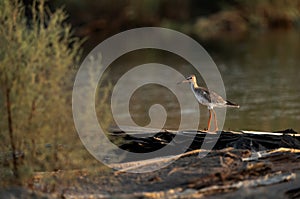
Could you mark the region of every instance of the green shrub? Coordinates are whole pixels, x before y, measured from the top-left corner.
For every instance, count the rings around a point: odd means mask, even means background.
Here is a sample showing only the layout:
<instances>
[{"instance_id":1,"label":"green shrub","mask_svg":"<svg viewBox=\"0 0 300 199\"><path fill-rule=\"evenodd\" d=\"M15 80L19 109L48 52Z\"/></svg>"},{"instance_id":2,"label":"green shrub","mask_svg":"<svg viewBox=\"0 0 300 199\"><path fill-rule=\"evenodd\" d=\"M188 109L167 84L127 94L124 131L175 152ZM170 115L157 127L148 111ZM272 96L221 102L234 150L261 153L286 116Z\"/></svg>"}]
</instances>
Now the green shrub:
<instances>
[{"instance_id":1,"label":"green shrub","mask_svg":"<svg viewBox=\"0 0 300 199\"><path fill-rule=\"evenodd\" d=\"M80 48L82 41L72 36L71 27L65 23L66 15L63 10L59 9L52 13L44 6L44 0L34 1L30 13L25 15L25 7L20 0L1 0L0 5L0 78L0 138L1 142L0 149L0 179L3 183L7 178L12 177L19 180L29 175L34 171L51 171L66 168L73 164L69 153L81 144L74 129L71 110L71 90L76 66L80 58Z\"/></svg>"}]
</instances>

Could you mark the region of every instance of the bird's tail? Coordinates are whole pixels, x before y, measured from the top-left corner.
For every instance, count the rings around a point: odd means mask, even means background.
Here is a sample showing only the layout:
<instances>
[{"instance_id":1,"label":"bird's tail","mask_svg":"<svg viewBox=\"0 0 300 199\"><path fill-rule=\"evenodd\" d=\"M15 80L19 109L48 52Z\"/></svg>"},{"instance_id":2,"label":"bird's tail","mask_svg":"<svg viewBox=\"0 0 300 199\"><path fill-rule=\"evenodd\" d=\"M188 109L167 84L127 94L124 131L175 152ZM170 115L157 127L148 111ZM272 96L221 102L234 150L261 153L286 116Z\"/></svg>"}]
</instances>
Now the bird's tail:
<instances>
[{"instance_id":1,"label":"bird's tail","mask_svg":"<svg viewBox=\"0 0 300 199\"><path fill-rule=\"evenodd\" d=\"M226 104L228 107L232 107L239 108L240 106L238 104L230 102L231 101L226 100Z\"/></svg>"}]
</instances>

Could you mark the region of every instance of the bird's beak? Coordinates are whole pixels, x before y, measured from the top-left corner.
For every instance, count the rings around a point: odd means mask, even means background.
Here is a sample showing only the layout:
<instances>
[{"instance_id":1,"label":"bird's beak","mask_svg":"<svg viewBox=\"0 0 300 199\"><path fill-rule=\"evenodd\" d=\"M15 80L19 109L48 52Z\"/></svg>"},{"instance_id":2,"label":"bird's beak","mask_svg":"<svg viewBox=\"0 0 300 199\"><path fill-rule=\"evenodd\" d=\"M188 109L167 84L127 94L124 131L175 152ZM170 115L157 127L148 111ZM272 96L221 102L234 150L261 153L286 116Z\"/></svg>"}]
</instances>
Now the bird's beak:
<instances>
[{"instance_id":1,"label":"bird's beak","mask_svg":"<svg viewBox=\"0 0 300 199\"><path fill-rule=\"evenodd\" d=\"M186 79L182 81L177 83L177 84L186 83L190 81L188 80L186 80Z\"/></svg>"}]
</instances>

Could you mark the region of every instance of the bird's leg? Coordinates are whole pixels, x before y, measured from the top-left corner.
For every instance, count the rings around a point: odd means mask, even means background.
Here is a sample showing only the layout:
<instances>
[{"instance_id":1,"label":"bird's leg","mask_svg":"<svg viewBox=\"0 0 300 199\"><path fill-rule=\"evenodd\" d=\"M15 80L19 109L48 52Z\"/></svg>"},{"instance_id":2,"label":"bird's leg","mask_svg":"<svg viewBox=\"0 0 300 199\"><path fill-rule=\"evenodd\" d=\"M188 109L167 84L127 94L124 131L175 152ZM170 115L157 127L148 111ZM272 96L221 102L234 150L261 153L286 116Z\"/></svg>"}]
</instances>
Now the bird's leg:
<instances>
[{"instance_id":1,"label":"bird's leg","mask_svg":"<svg viewBox=\"0 0 300 199\"><path fill-rule=\"evenodd\" d=\"M209 109L208 108L209 112L209 117L207 131L211 130L210 129L210 125L212 117L211 110Z\"/></svg>"},{"instance_id":2,"label":"bird's leg","mask_svg":"<svg viewBox=\"0 0 300 199\"><path fill-rule=\"evenodd\" d=\"M217 122L216 114L214 110L212 110L214 115L214 122L215 128L215 132L218 131L218 127Z\"/></svg>"}]
</instances>

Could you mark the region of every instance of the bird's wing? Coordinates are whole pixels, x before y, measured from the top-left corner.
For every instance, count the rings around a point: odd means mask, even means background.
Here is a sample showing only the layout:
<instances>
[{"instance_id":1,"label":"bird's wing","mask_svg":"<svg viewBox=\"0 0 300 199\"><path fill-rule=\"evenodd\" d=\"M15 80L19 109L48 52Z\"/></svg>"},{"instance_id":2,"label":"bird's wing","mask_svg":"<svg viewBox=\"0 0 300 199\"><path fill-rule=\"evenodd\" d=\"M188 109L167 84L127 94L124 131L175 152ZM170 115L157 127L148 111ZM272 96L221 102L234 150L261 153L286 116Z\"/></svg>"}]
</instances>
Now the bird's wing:
<instances>
[{"instance_id":1,"label":"bird's wing","mask_svg":"<svg viewBox=\"0 0 300 199\"><path fill-rule=\"evenodd\" d=\"M200 89L203 95L203 97L205 97L210 103L217 104L225 104L226 102L222 97L213 91L210 91L206 88L202 87L198 87L199 91Z\"/></svg>"},{"instance_id":2,"label":"bird's wing","mask_svg":"<svg viewBox=\"0 0 300 199\"><path fill-rule=\"evenodd\" d=\"M226 102L222 97L213 91L210 91L211 101L212 103L217 104L225 104Z\"/></svg>"},{"instance_id":3,"label":"bird's wing","mask_svg":"<svg viewBox=\"0 0 300 199\"><path fill-rule=\"evenodd\" d=\"M209 102L211 102L211 100L210 91L207 89L203 87L197 87L196 89L195 87L195 92L199 95L201 96Z\"/></svg>"}]
</instances>

